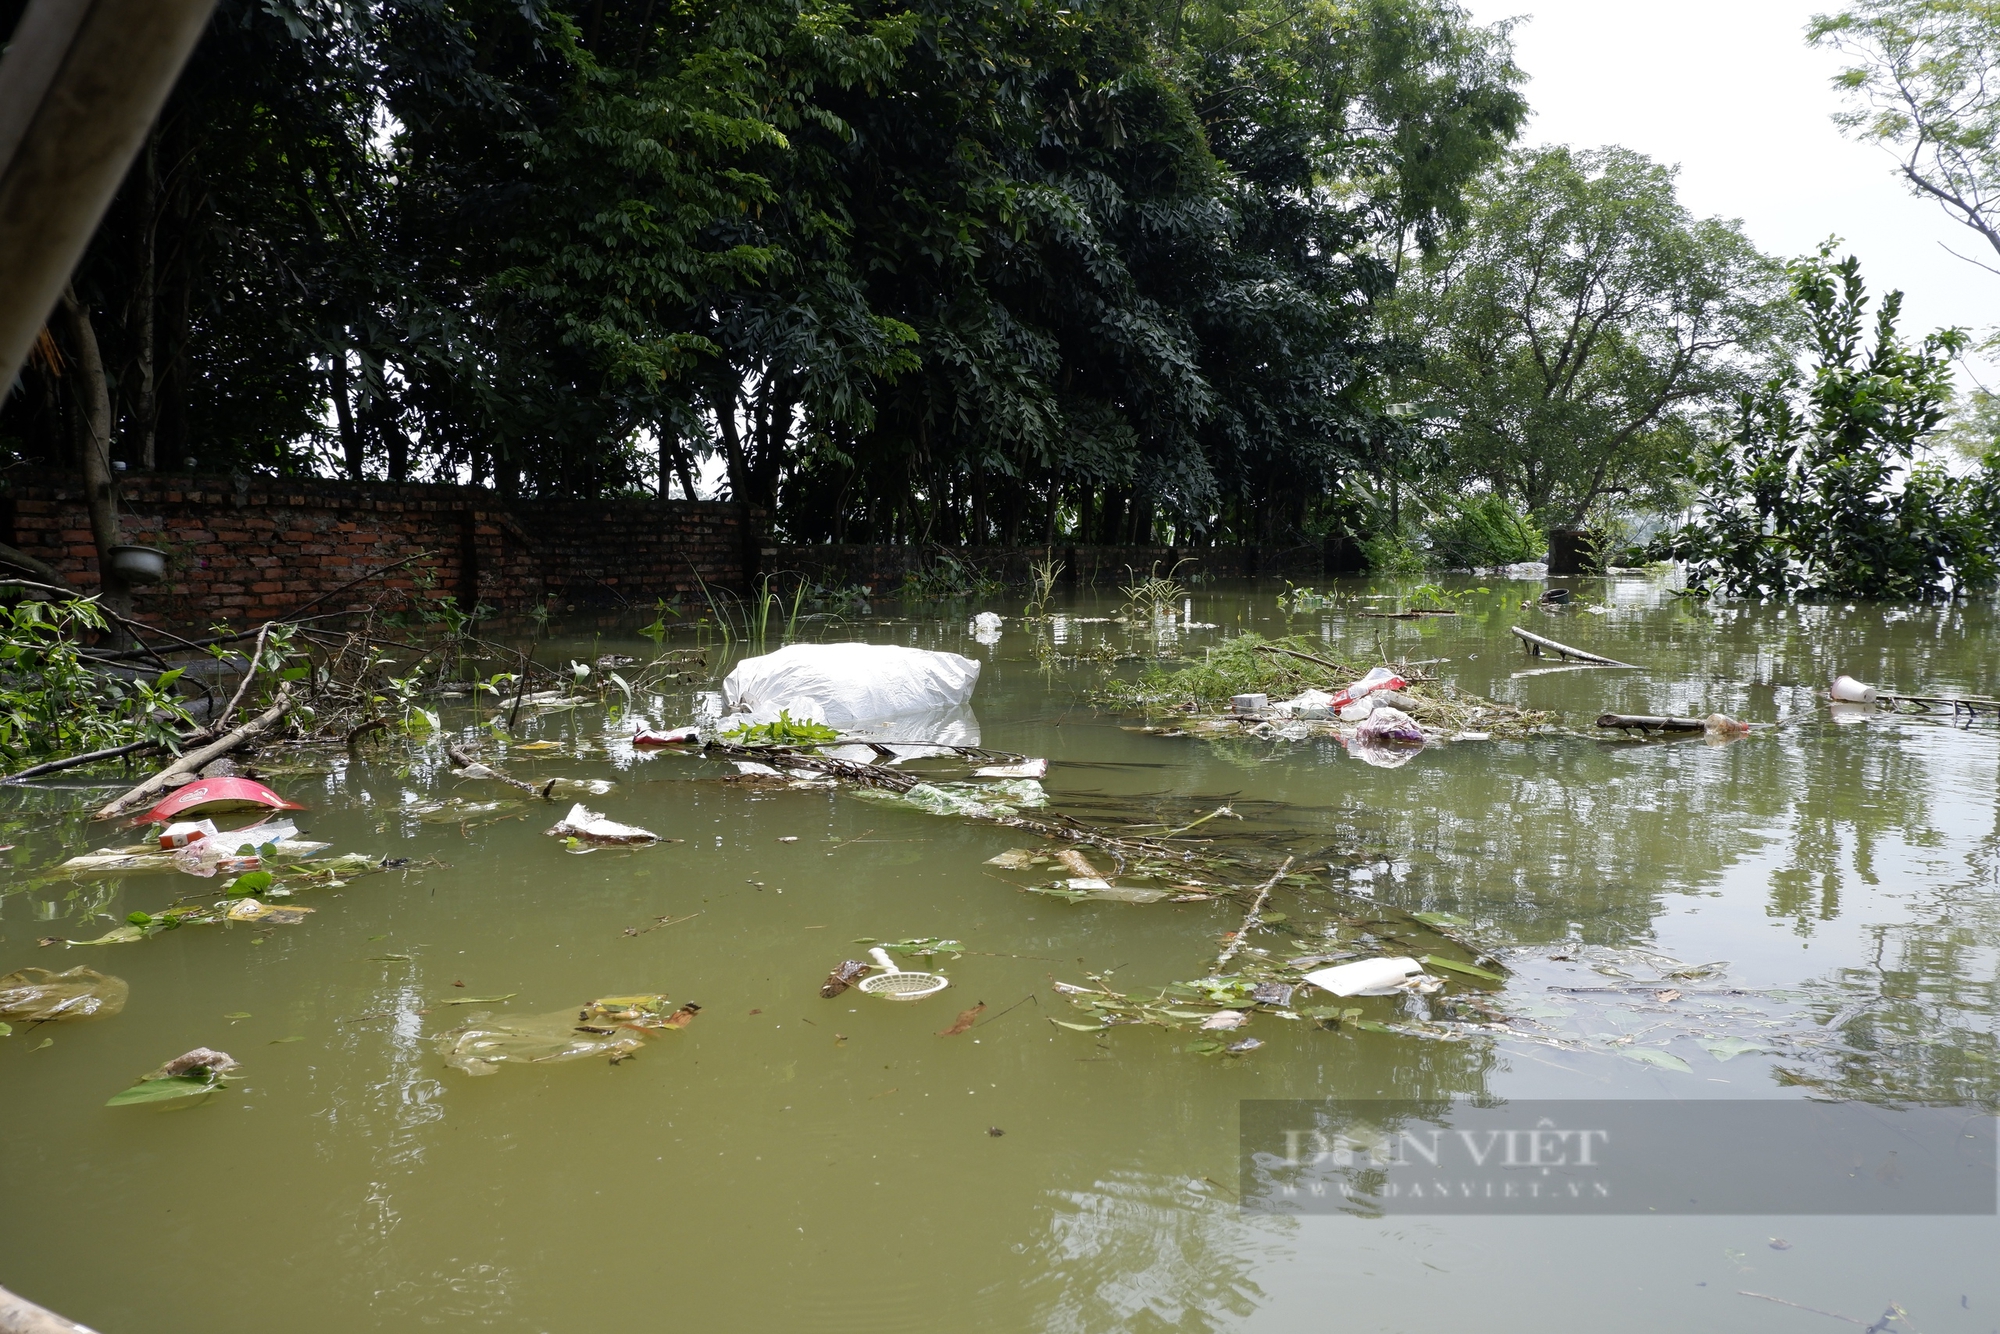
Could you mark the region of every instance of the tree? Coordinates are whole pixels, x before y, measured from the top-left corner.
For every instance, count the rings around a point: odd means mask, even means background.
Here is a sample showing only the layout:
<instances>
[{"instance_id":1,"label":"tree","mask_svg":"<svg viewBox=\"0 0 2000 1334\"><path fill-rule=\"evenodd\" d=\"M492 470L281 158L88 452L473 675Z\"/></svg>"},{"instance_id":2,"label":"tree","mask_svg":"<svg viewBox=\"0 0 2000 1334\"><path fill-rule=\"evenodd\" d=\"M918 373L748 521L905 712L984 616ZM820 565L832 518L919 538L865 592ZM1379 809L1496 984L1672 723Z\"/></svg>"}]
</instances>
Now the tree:
<instances>
[{"instance_id":1,"label":"tree","mask_svg":"<svg viewBox=\"0 0 2000 1334\"><path fill-rule=\"evenodd\" d=\"M1912 192L1935 201L1951 216L1980 235L2000 254L2000 80L2000 6L1989 0L1860 0L1836 14L1815 16L1807 31L1813 45L1833 47L1856 61L1833 80L1855 105L1834 119L1860 137L1895 149L1899 172Z\"/></svg>"},{"instance_id":2,"label":"tree","mask_svg":"<svg viewBox=\"0 0 2000 1334\"><path fill-rule=\"evenodd\" d=\"M1956 330L1934 332L1912 347L1896 331L1902 293L1890 291L1875 314L1872 340L1866 337L1868 300L1856 258L1833 261L1831 245L1789 267L1793 290L1809 324L1814 363L1808 375L1789 370L1741 397L1734 431L1697 468L1698 516L1671 541L1672 553L1688 562L1691 589L1751 597L1871 597L1908 600L1955 595L1991 583L2000 559L2000 492L1991 466L1983 476L1955 476L1920 453L1952 402L1951 361L1965 340Z\"/></svg>"},{"instance_id":3,"label":"tree","mask_svg":"<svg viewBox=\"0 0 2000 1334\"><path fill-rule=\"evenodd\" d=\"M1503 28L1483 29L1440 0L750 0L710 6L615 0L223 0L153 141L77 275L78 298L94 310L118 457L145 466L467 480L513 494L592 496L661 488L720 458L731 496L769 508L778 534L799 541L1149 540L1169 522L1177 534L1287 540L1390 436L1379 387L1401 352L1374 320L1402 250L1432 244L1463 216L1463 187L1499 153L1525 114ZM90 395L45 358L0 410L0 437L15 454L62 466Z\"/></svg>"},{"instance_id":4,"label":"tree","mask_svg":"<svg viewBox=\"0 0 2000 1334\"><path fill-rule=\"evenodd\" d=\"M1473 190L1468 225L1413 269L1391 307L1392 327L1422 350L1422 364L1407 378L1427 431L1437 436L1445 474L1516 500L1548 527L1578 527L1596 502L1610 495L1662 496L1672 485L1705 411L1748 384L1753 363L1771 349L1780 318L1779 266L1758 253L1731 221L1693 218L1675 199L1672 171L1622 147L1583 151L1554 146L1515 154Z\"/></svg>"}]
</instances>

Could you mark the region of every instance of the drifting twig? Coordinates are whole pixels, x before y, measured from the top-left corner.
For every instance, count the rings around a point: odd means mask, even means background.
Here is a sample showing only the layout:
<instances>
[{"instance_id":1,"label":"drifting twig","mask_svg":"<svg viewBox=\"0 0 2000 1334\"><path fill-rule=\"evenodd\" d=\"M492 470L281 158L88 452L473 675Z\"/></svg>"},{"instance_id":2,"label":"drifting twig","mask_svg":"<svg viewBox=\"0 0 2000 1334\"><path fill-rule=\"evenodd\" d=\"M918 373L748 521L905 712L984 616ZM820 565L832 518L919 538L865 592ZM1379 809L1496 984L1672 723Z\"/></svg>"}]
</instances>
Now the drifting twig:
<instances>
[{"instance_id":1,"label":"drifting twig","mask_svg":"<svg viewBox=\"0 0 2000 1334\"><path fill-rule=\"evenodd\" d=\"M473 777L491 778L546 800L551 799L550 795L557 780L552 778L545 784L539 786L504 774L481 762L475 761L457 747L447 746L446 750L447 758L455 768L468 771L477 770L476 774L469 771L466 776Z\"/></svg>"},{"instance_id":2,"label":"drifting twig","mask_svg":"<svg viewBox=\"0 0 2000 1334\"><path fill-rule=\"evenodd\" d=\"M1707 730L1704 719L1658 716L1626 715L1607 713L1597 717L1596 724L1599 728L1631 729L1667 732L1701 732Z\"/></svg>"},{"instance_id":3,"label":"drifting twig","mask_svg":"<svg viewBox=\"0 0 2000 1334\"><path fill-rule=\"evenodd\" d=\"M1545 650L1555 652L1558 656L1607 667L1636 669L1637 665L1623 662L1587 652L1560 643L1526 630L1518 626L1510 627L1512 633L1521 639L1531 656L1541 656Z\"/></svg>"},{"instance_id":4,"label":"drifting twig","mask_svg":"<svg viewBox=\"0 0 2000 1334\"><path fill-rule=\"evenodd\" d=\"M1750 1297L1804 1311L1829 1317L1859 1326L1868 1326L1868 1321L1842 1314L1804 1305L1766 1294L1739 1289L1739 1295Z\"/></svg>"},{"instance_id":5,"label":"drifting twig","mask_svg":"<svg viewBox=\"0 0 2000 1334\"><path fill-rule=\"evenodd\" d=\"M1259 887L1256 899L1238 930L1221 953L1211 971L1211 976L1217 976L1244 944L1249 934L1259 923L1261 913L1272 891L1289 871L1295 859L1288 856L1273 876Z\"/></svg>"},{"instance_id":6,"label":"drifting twig","mask_svg":"<svg viewBox=\"0 0 2000 1334\"><path fill-rule=\"evenodd\" d=\"M292 708L291 683L285 683L269 709L209 745L185 754L178 760L96 812L94 819L114 818L140 801L164 789L169 779L184 773L192 773L210 761L227 753L271 727Z\"/></svg>"},{"instance_id":7,"label":"drifting twig","mask_svg":"<svg viewBox=\"0 0 2000 1334\"><path fill-rule=\"evenodd\" d=\"M38 764L0 779L0 784L13 784L36 777L110 759L158 748L161 743L154 741L139 741Z\"/></svg>"},{"instance_id":8,"label":"drifting twig","mask_svg":"<svg viewBox=\"0 0 2000 1334\"><path fill-rule=\"evenodd\" d=\"M1222 816L1237 818L1231 807L1225 804L1185 825L1168 831L1162 838L1176 838L1212 819Z\"/></svg>"},{"instance_id":9,"label":"drifting twig","mask_svg":"<svg viewBox=\"0 0 2000 1334\"><path fill-rule=\"evenodd\" d=\"M1350 667L1299 651L1272 645L1260 644L1253 647L1258 652L1277 654L1299 658L1350 676L1360 674Z\"/></svg>"},{"instance_id":10,"label":"drifting twig","mask_svg":"<svg viewBox=\"0 0 2000 1334\"><path fill-rule=\"evenodd\" d=\"M272 623L267 620L257 633L257 639L248 661L244 675L231 698L211 725L211 730L218 730L226 725L230 717L242 701L257 674Z\"/></svg>"}]
</instances>

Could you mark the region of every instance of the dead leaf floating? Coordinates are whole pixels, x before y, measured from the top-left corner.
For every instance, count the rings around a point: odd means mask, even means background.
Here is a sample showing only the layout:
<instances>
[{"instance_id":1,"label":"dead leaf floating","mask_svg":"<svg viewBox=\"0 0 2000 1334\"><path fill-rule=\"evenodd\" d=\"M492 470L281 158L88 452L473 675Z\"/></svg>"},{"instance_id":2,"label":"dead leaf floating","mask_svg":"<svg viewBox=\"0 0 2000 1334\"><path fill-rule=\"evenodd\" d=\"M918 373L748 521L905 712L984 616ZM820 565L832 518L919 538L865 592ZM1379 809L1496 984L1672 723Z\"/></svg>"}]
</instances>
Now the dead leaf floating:
<instances>
[{"instance_id":1,"label":"dead leaf floating","mask_svg":"<svg viewBox=\"0 0 2000 1334\"><path fill-rule=\"evenodd\" d=\"M830 972L819 992L822 998L835 998L872 971L870 965L859 960L845 960Z\"/></svg>"},{"instance_id":2,"label":"dead leaf floating","mask_svg":"<svg viewBox=\"0 0 2000 1334\"><path fill-rule=\"evenodd\" d=\"M960 1035L973 1027L978 1017L987 1008L982 1000L971 1008L961 1012L950 1026L938 1032L936 1036L945 1037Z\"/></svg>"}]
</instances>

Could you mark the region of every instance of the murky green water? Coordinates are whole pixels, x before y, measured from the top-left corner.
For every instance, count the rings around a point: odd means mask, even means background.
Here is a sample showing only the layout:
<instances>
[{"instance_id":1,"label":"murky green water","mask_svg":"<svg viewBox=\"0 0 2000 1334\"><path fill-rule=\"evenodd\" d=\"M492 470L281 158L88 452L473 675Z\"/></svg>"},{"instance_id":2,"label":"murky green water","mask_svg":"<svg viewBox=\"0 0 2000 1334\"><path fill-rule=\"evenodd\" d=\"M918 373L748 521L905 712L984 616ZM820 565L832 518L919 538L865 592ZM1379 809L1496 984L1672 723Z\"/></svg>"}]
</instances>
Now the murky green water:
<instances>
[{"instance_id":1,"label":"murky green water","mask_svg":"<svg viewBox=\"0 0 2000 1334\"><path fill-rule=\"evenodd\" d=\"M604 1330L1816 1329L1832 1323L1744 1291L1873 1322L1894 1302L1925 1333L2000 1327L1994 1218L1271 1218L1236 1210L1238 1102L1278 1097L1877 1098L2000 1104L2000 730L1885 720L1837 725L1818 694L1833 671L1934 693L1996 693L2000 656L1993 609L1700 609L1635 580L1579 585L1604 611L1522 612L1540 584L1489 584L1469 615L1420 623L1277 613L1271 590L1196 589L1191 652L1240 627L1309 634L1351 659L1381 642L1471 690L1586 721L1602 711L1730 714L1776 727L1734 744L1619 745L1568 736L1436 746L1395 770L1355 763L1335 742L1218 741L1141 734L1082 702L1104 667L1040 661L1015 621L993 647L966 635L963 616L861 624L858 637L966 652L985 664L975 701L986 745L1050 757L1053 808L1088 818L1189 819L1227 801L1242 817L1223 837L1310 861L1326 890L1278 895L1302 923L1336 891L1464 918L1514 971L1501 996L1522 1034L1442 1041L1253 1018L1262 1048L1239 1059L1186 1054L1187 1035L1130 1027L1099 1037L1049 1024L1081 1017L1051 986L1097 974L1136 991L1202 975L1242 910L1225 903L1063 903L982 862L1032 839L835 790L755 790L679 755L634 756L601 712L550 715L521 730L557 750L484 750L519 775L616 778L597 809L685 842L575 857L541 832L559 812L524 804L461 827L417 814L442 797L504 795L448 776L439 757L347 763L278 783L311 808L300 823L335 847L440 863L352 881L299 926L191 928L128 946L38 949L39 936L91 937L186 890L174 876L36 885L35 871L104 836L58 814L85 793L18 793L0 915L0 969L90 963L131 982L124 1015L0 1038L0 1282L104 1331L409 1329ZM702 1004L697 1021L616 1068L598 1060L469 1077L442 1064L430 1038L465 1017L451 998L515 993L505 1012L531 1015L636 990ZM909 1007L817 993L857 937L962 939L946 994ZM201 1106L104 1109L104 1099L168 1057L202 1044L232 1052L244 1078ZM1646 668L1536 675L1506 631L1516 621ZM1725 960L1673 1012L1589 988ZM1063 655L1136 644L1127 626L1063 624ZM654 651L644 639L560 643L577 657ZM935 1034L978 1000L986 1021L961 1036ZM1721 1061L1701 1034L1765 1046ZM1083 595L1071 613L1109 615L1117 598ZM1369 1013L1410 1019L1405 1001L1380 999Z\"/></svg>"}]
</instances>

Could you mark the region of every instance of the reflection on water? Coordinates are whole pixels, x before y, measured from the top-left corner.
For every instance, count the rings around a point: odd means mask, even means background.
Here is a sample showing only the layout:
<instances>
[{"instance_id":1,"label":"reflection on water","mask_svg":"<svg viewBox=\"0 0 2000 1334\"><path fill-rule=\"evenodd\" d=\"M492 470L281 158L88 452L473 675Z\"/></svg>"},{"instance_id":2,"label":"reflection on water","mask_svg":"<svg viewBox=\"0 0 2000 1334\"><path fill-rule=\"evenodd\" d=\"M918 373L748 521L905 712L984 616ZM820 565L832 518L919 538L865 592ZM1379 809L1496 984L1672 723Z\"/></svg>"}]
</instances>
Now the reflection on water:
<instances>
[{"instance_id":1,"label":"reflection on water","mask_svg":"<svg viewBox=\"0 0 2000 1334\"><path fill-rule=\"evenodd\" d=\"M828 633L966 652L984 664L975 703L983 744L1047 758L1053 811L1157 834L1228 808L1200 828L1249 867L1295 856L1307 879L1282 889L1244 958L1402 949L1400 913L1444 913L1509 969L1506 985L1360 1003L1374 1031L1255 1013L1248 1056L1191 1055L1185 1034L1140 1026L1079 1034L1052 982L1100 975L1134 995L1203 974L1243 911L1232 903L1059 902L983 865L1024 836L837 792L745 789L685 755L633 750L624 721L587 709L533 718L512 744L467 704L446 723L520 776L616 780L592 808L684 842L573 857L545 836L547 808L453 776L438 753L308 763L279 781L332 850L414 858L411 871L355 879L297 928L201 927L84 954L39 948L39 937L87 938L184 890L171 876L72 882L43 874L66 855L119 837L83 820L87 787L6 793L0 968L89 962L133 984L119 1019L0 1039L0 1199L35 1202L0 1221L0 1279L103 1329L714 1328L1046 1330L1543 1327L1549 1307L1492 1293L1549 1264L1546 1230L1245 1217L1233 1205L1239 1099L1394 1096L1431 1105L1528 1097L1836 1097L2000 1107L2000 730L1877 716L1836 724L1822 694L1836 672L1904 690L1992 695L2000 670L1994 607L1699 607L1639 578L1577 581L1570 609L1531 608L1543 584L1486 580L1455 616L1408 622L1360 616L1393 586L1355 582L1334 609L1285 618L1272 588L1198 588L1171 619L1120 622L1117 596L1083 591L1052 623L981 628L966 607ZM2000 1242L1991 1220L1958 1220L1949 1235L1825 1220L1781 1257L1742 1224L1683 1219L1667 1247L1644 1219L1606 1221L1564 1243L1599 1267L1569 1304L1618 1329L1765 1329L1772 1310L1692 1305L1749 1288L1871 1320L1893 1299L1925 1330L1990 1329L2000 1290L1970 1255ZM1083 702L1103 676L1194 657L1237 629L1310 635L1337 661L1423 660L1462 689L1566 716L1563 735L1430 746L1393 769L1355 763L1333 738L1149 736ZM592 1062L461 1079L429 1041L459 1019L451 997L518 993L504 1012L540 1015L591 996L645 991L703 1005L700 1022L615 1068ZM944 999L910 1007L817 996L825 973L869 937L963 940ZM201 1106L165 1112L100 1107L135 1075L196 1044L229 1049L246 1067L241 1085ZM1607 740L1588 724L1603 712L1736 715L1760 726L1738 742ZM1515 624L1641 668L1542 672L1507 632ZM634 701L634 713L677 724L732 661L715 651L707 679ZM646 641L575 640L554 654L653 653ZM217 1246L256 1252L213 1301ZM1765 1269L1747 1278L1714 1258L1750 1247ZM941 1038L952 1015L982 1000L980 1026Z\"/></svg>"}]
</instances>

